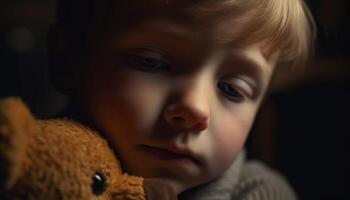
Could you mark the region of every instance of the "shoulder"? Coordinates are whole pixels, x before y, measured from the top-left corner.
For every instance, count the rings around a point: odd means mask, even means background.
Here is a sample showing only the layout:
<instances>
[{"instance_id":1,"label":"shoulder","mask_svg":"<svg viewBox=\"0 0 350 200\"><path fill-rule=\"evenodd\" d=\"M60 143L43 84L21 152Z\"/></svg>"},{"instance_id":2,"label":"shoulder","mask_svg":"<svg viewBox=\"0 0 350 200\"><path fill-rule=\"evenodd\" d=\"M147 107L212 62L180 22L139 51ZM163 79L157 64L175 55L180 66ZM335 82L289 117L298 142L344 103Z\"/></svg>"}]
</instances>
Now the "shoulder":
<instances>
[{"instance_id":1,"label":"shoulder","mask_svg":"<svg viewBox=\"0 0 350 200\"><path fill-rule=\"evenodd\" d=\"M258 161L248 161L243 165L239 182L235 188L233 195L235 198L232 199L238 199L261 200L293 200L297 199L296 195L292 188L289 184L287 180L281 174L262 163Z\"/></svg>"}]
</instances>

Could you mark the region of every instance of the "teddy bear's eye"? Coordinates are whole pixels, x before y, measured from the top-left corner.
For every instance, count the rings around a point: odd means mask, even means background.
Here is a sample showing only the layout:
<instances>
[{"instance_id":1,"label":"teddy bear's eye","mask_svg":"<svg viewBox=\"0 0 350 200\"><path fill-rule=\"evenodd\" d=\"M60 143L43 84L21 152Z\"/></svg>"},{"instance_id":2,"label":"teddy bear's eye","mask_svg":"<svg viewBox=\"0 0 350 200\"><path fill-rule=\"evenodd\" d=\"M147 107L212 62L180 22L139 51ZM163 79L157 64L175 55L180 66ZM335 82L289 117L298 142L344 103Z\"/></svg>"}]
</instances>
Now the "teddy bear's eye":
<instances>
[{"instance_id":1,"label":"teddy bear's eye","mask_svg":"<svg viewBox=\"0 0 350 200\"><path fill-rule=\"evenodd\" d=\"M100 172L95 172L95 173L92 178L91 187L92 191L95 195L99 195L103 193L105 191L106 187L106 178L104 174Z\"/></svg>"}]
</instances>

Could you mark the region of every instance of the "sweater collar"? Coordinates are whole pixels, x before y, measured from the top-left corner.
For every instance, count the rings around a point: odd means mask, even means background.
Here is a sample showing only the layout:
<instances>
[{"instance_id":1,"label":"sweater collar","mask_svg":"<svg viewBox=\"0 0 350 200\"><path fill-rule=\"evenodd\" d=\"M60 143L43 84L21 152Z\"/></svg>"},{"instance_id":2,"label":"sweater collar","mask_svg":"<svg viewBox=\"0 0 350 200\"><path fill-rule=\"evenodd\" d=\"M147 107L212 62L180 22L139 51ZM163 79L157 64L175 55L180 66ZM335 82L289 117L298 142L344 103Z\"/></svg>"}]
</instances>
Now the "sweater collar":
<instances>
[{"instance_id":1,"label":"sweater collar","mask_svg":"<svg viewBox=\"0 0 350 200\"><path fill-rule=\"evenodd\" d=\"M231 166L223 173L223 175L214 180L210 182L191 189L185 192L179 196L179 200L209 200L216 199L214 200L225 199L230 199L230 196L234 189L237 184L238 184L240 176L243 163L245 159L245 153L243 149ZM218 198L218 194L220 194L219 196Z\"/></svg>"}]
</instances>

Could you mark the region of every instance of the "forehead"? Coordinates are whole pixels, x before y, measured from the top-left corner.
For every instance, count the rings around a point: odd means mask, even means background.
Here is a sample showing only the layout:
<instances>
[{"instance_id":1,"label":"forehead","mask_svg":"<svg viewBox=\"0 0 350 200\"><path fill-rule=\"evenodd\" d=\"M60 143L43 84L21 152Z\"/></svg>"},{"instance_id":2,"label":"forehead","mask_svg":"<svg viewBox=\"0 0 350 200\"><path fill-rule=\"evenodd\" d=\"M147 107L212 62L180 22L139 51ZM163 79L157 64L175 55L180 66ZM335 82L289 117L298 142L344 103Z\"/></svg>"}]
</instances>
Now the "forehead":
<instances>
[{"instance_id":1,"label":"forehead","mask_svg":"<svg viewBox=\"0 0 350 200\"><path fill-rule=\"evenodd\" d=\"M176 31L181 32L181 28L164 23L165 21L173 23L171 25L178 24L195 29L202 34L210 35L220 42L236 42L240 41L243 43L242 37L249 27L250 9L239 9L240 6L233 5L236 0L201 0L158 0L140 1L132 0L126 1L122 0L120 1L108 1L111 3L97 3L98 6L95 6L95 25L96 27L94 31L114 33L120 31L121 33L125 29L129 29L141 24L144 25L150 22L154 24L148 24L157 28L166 29L172 32ZM231 2L230 8L225 7L225 2ZM250 0L245 1L250 3Z\"/></svg>"},{"instance_id":2,"label":"forehead","mask_svg":"<svg viewBox=\"0 0 350 200\"><path fill-rule=\"evenodd\" d=\"M258 0L149 0L145 1L133 0L122 0L116 1L106 0L104 1L96 1L97 4L95 12L95 20L96 29L93 31L107 33L114 35L119 32L127 32L130 30L138 30L141 28L147 29L151 32L155 32L176 35L186 35L188 39L191 34L193 39L209 37L217 44L235 46L241 46L254 45L259 43L263 46L263 41L255 40L250 38L249 34L257 29L257 25L255 13L259 6ZM264 56L269 56L264 49L262 49Z\"/></svg>"}]
</instances>

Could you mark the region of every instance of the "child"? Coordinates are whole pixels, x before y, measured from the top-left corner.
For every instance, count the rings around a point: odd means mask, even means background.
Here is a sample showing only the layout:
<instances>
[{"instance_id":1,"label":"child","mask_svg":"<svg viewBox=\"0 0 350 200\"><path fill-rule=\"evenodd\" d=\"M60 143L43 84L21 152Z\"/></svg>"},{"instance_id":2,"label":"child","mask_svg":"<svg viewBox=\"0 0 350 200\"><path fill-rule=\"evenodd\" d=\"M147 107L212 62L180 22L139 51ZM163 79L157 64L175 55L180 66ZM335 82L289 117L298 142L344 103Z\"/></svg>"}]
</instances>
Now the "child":
<instances>
[{"instance_id":1,"label":"child","mask_svg":"<svg viewBox=\"0 0 350 200\"><path fill-rule=\"evenodd\" d=\"M308 54L312 33L311 21L303 2L299 0L158 0L138 1L134 0L68 1L58 0L58 22L50 32L50 51L53 70L53 81L59 90L72 95L75 103L65 114L89 124L102 132L109 141L121 160L123 168L127 173L145 177L154 177L166 180L179 194L179 199L296 199L295 195L284 179L277 173L258 162L248 162L244 160L243 146L255 116L275 71L285 65L297 65L304 61Z\"/></svg>"}]
</instances>

